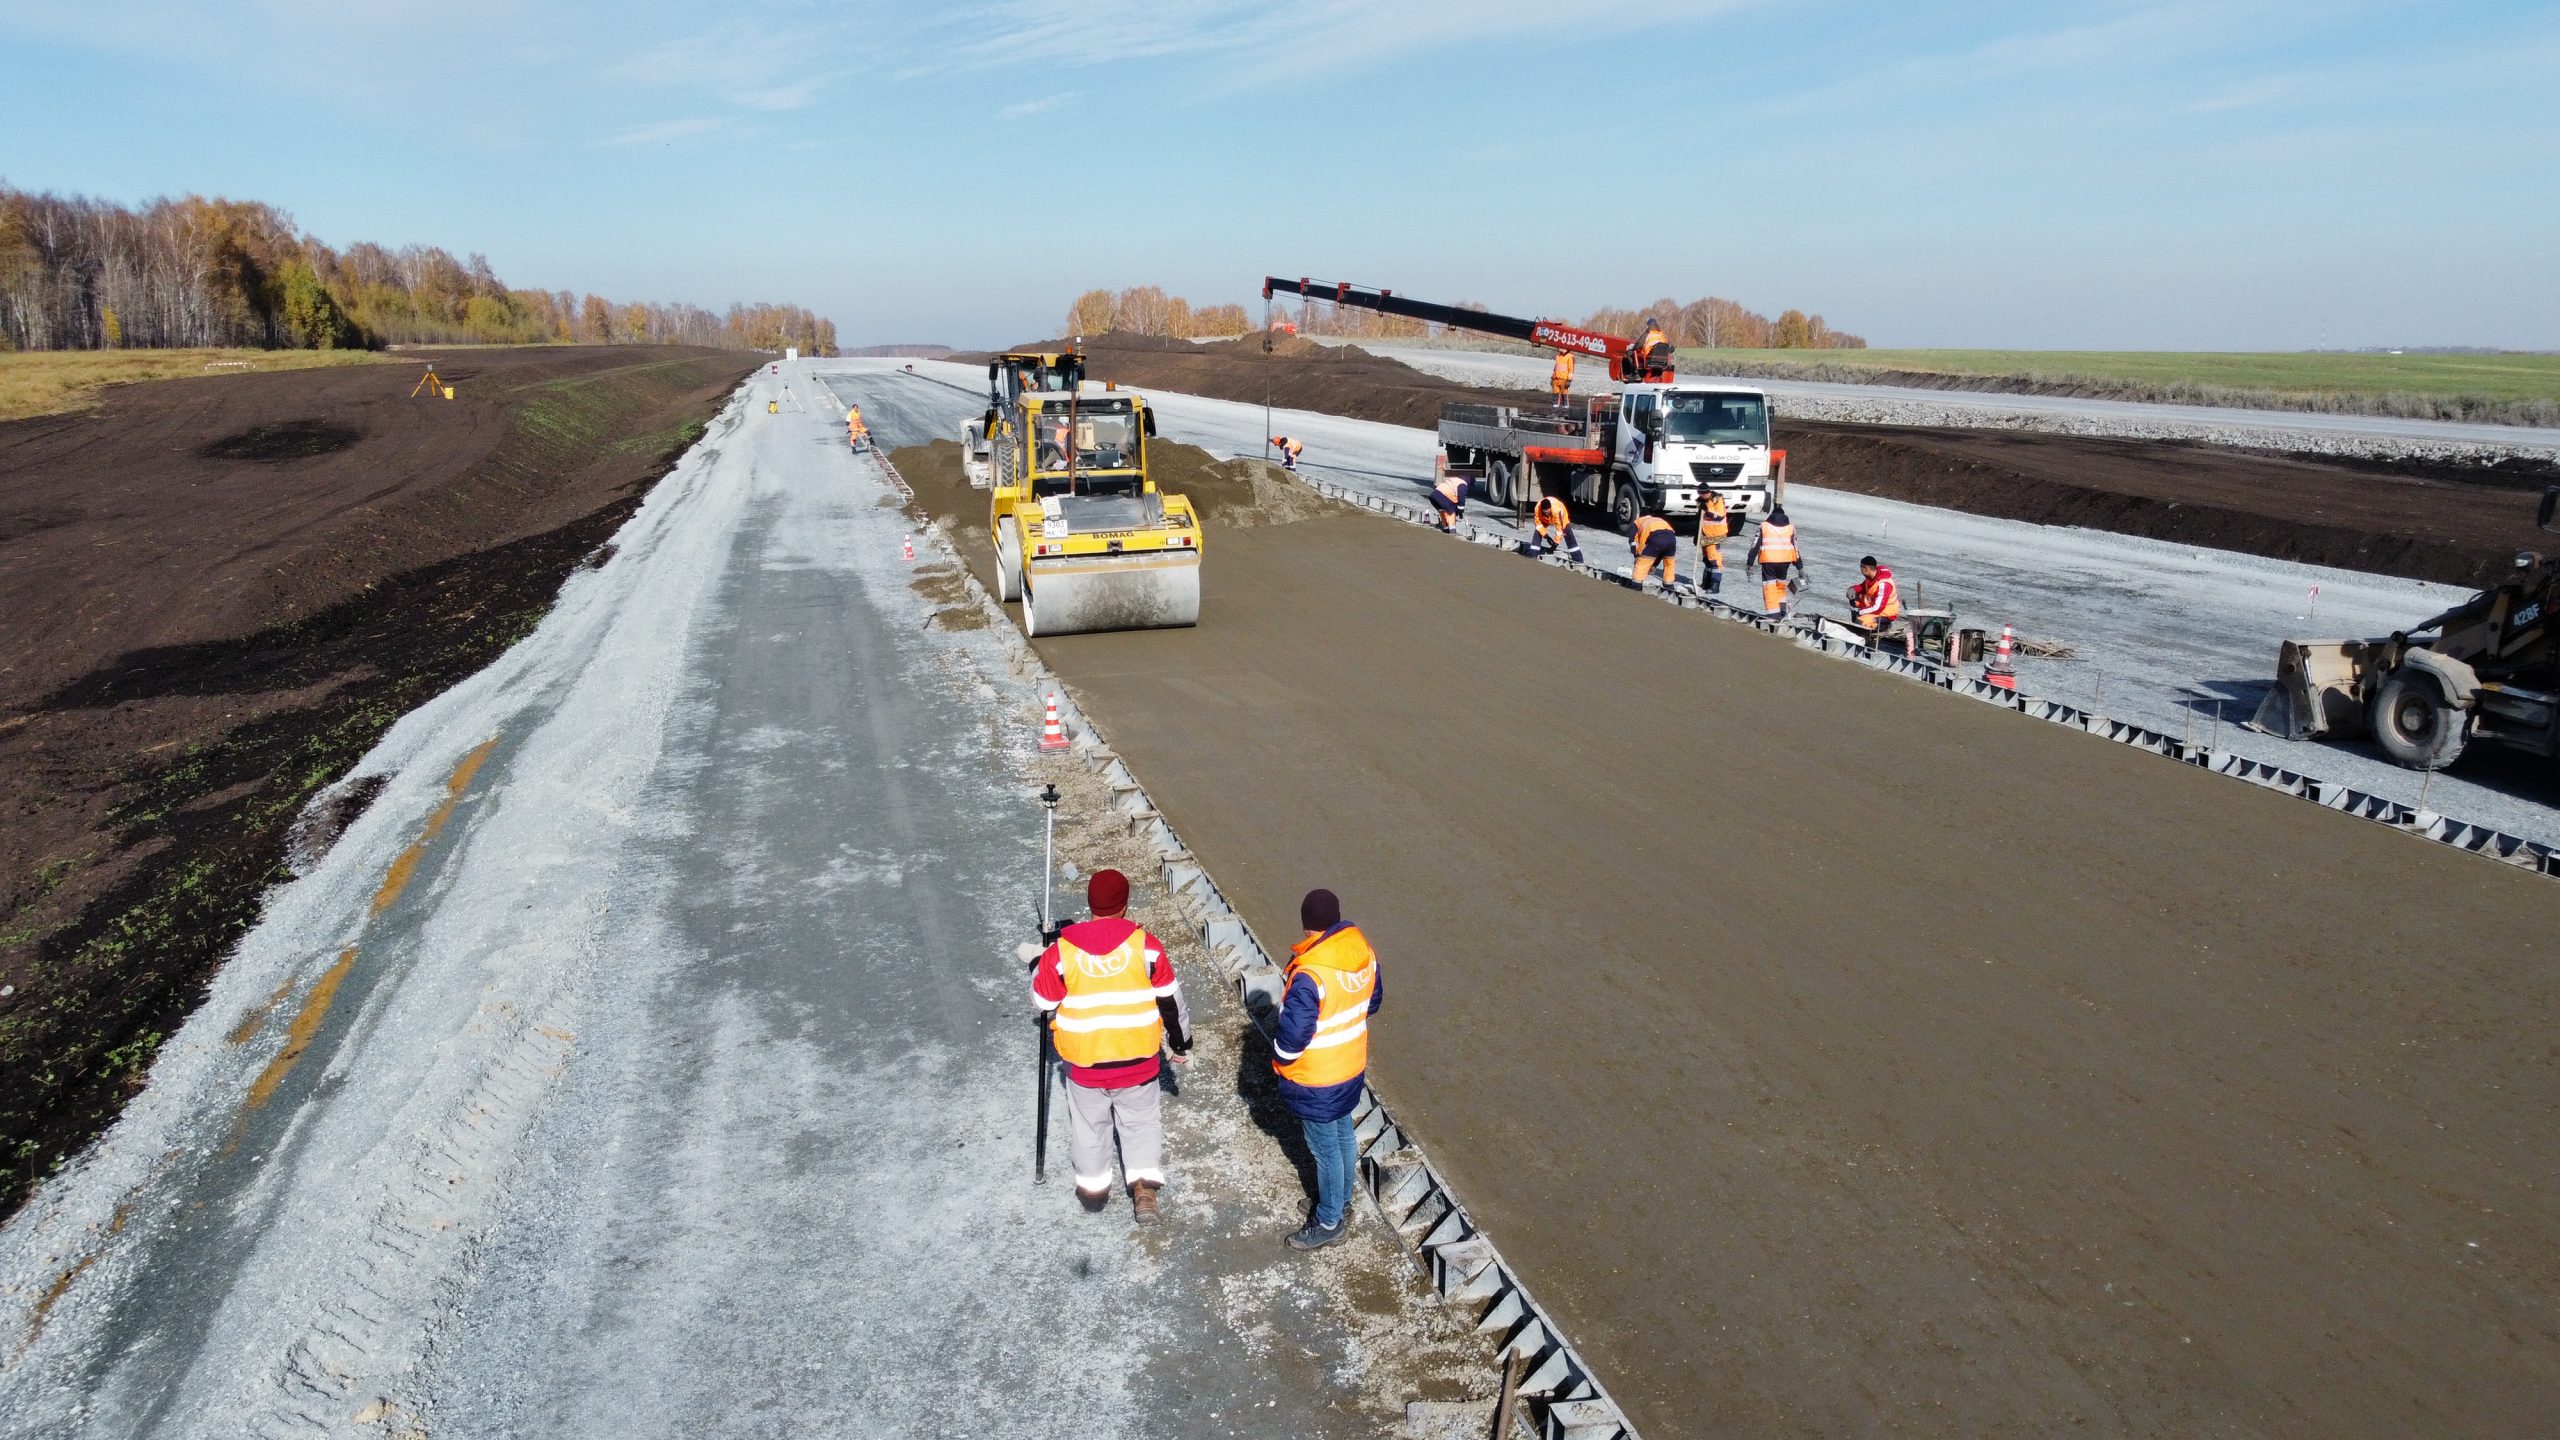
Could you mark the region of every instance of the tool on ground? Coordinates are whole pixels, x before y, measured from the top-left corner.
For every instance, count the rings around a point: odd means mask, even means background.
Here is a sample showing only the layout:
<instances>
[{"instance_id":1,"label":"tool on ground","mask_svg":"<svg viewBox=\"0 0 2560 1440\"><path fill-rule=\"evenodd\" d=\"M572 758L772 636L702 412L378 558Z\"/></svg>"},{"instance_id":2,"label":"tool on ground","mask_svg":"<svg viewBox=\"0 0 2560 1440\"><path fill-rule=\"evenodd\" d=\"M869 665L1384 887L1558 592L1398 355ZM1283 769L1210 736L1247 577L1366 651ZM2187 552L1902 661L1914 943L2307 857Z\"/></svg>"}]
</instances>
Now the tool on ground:
<instances>
[{"instance_id":1,"label":"tool on ground","mask_svg":"<svg viewBox=\"0 0 2560 1440\"><path fill-rule=\"evenodd\" d=\"M1043 730L1039 745L1043 750L1066 749L1070 743L1064 733L1055 691L1047 695Z\"/></svg>"},{"instance_id":2,"label":"tool on ground","mask_svg":"<svg viewBox=\"0 0 2560 1440\"><path fill-rule=\"evenodd\" d=\"M414 399L423 391L436 395L445 400L453 400L454 392L452 386L443 381L431 363L425 373L413 387L408 398Z\"/></svg>"},{"instance_id":3,"label":"tool on ground","mask_svg":"<svg viewBox=\"0 0 2560 1440\"><path fill-rule=\"evenodd\" d=\"M1515 1349L1505 1357L1491 1432L1493 1440L1514 1440L1514 1416L1528 1357L1523 1350Z\"/></svg>"},{"instance_id":4,"label":"tool on ground","mask_svg":"<svg viewBox=\"0 0 2560 1440\"><path fill-rule=\"evenodd\" d=\"M1496 506L1518 511L1542 494L1556 494L1607 513L1622 534L1631 534L1637 519L1649 509L1693 532L1703 493L1722 494L1736 521L1759 518L1784 501L1784 451L1771 449L1767 392L1749 384L1678 379L1674 351L1656 327L1634 341L1568 325L1418 301L1388 291L1339 283L1265 276L1265 302L1277 291L1539 345L1560 353L1602 358L1622 388L1617 394L1575 397L1559 392L1552 405L1445 405L1437 433L1451 470L1468 478L1474 493Z\"/></svg>"},{"instance_id":5,"label":"tool on ground","mask_svg":"<svg viewBox=\"0 0 2560 1440\"><path fill-rule=\"evenodd\" d=\"M1084 395L1083 355L1071 351L1003 354L990 363L988 409L963 432L963 466L972 483L991 490L990 532L995 540L995 588L999 602L1021 601L1023 629L1032 636L1195 625L1199 615L1202 530L1187 498L1160 492L1148 469L1145 449L1155 430L1154 412L1141 397L1118 392Z\"/></svg>"},{"instance_id":6,"label":"tool on ground","mask_svg":"<svg viewBox=\"0 0 2560 1440\"><path fill-rule=\"evenodd\" d=\"M2543 757L2560 756L2560 562L2521 550L2507 576L2460 604L2384 638L2360 640L2285 640L2280 647L2275 682L2250 722L2252 728L2290 740L2371 736L2390 759L2404 767L2435 771L2454 763L2472 739L2482 739ZM2560 485L2545 489L2534 524L2553 531Z\"/></svg>"},{"instance_id":7,"label":"tool on ground","mask_svg":"<svg viewBox=\"0 0 2560 1440\"><path fill-rule=\"evenodd\" d=\"M1051 1104L1054 1043L1048 1014L1040 1013L1033 1017L1037 1034L1037 1086L1034 1184L1045 1184L1045 1162ZM1044 808L1044 851L1041 932L1043 946L1056 943L1060 929L1055 923L1052 910L1052 882L1055 870L1054 843L1055 813L1061 797L1053 782L1045 786L1039 798ZM1030 962L1036 967L1039 958L1036 950Z\"/></svg>"}]
</instances>

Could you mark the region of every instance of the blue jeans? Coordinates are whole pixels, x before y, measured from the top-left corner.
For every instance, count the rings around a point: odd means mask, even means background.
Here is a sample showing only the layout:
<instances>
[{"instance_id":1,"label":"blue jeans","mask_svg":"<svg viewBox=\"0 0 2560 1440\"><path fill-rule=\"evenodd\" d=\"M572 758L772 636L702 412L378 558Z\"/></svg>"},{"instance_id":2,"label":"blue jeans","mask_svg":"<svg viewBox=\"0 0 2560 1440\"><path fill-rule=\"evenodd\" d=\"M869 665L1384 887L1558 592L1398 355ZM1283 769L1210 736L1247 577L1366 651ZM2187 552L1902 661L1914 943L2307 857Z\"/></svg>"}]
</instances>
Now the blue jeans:
<instances>
[{"instance_id":1,"label":"blue jeans","mask_svg":"<svg viewBox=\"0 0 2560 1440\"><path fill-rule=\"evenodd\" d=\"M1342 1222L1359 1169L1355 1115L1346 1113L1334 1119L1321 1121L1300 1117L1303 1132L1314 1159L1317 1182L1314 1224L1331 1230Z\"/></svg>"}]
</instances>

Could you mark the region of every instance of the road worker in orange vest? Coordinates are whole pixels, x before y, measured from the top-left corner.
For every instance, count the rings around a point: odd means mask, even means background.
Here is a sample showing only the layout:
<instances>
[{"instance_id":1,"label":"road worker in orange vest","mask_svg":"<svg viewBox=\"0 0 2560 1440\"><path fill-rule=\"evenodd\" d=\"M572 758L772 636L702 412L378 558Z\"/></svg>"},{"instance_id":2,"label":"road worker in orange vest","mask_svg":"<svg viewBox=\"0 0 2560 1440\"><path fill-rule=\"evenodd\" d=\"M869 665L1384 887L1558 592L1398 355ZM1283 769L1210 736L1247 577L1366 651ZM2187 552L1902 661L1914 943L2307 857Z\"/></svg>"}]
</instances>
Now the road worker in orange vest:
<instances>
[{"instance_id":1,"label":"road worker in orange vest","mask_svg":"<svg viewBox=\"0 0 2560 1440\"><path fill-rule=\"evenodd\" d=\"M850 448L856 452L862 451L868 438L868 431L858 406L849 406L847 413L848 436Z\"/></svg>"},{"instance_id":2,"label":"road worker in orange vest","mask_svg":"<svg viewBox=\"0 0 2560 1440\"><path fill-rule=\"evenodd\" d=\"M1034 1001L1050 1023L1057 1055L1067 1065L1070 1163L1078 1199L1089 1213L1106 1207L1111 1184L1114 1137L1137 1223L1153 1223L1161 1216L1158 1193L1164 1185L1159 1051L1169 1049L1175 1064L1186 1064L1192 1044L1188 1012L1177 977L1160 941L1124 916L1130 886L1122 872L1105 868L1088 880L1089 920L1066 926L1033 963Z\"/></svg>"},{"instance_id":3,"label":"road worker in orange vest","mask_svg":"<svg viewBox=\"0 0 2560 1440\"><path fill-rule=\"evenodd\" d=\"M1294 471L1298 458L1303 452L1303 443L1287 436L1270 437L1269 443L1278 450L1284 469Z\"/></svg>"},{"instance_id":4,"label":"road worker in orange vest","mask_svg":"<svg viewBox=\"0 0 2560 1440\"><path fill-rule=\"evenodd\" d=\"M1550 389L1559 401L1563 400L1571 390L1577 358L1572 351L1558 351L1551 372Z\"/></svg>"},{"instance_id":5,"label":"road worker in orange vest","mask_svg":"<svg viewBox=\"0 0 2560 1440\"><path fill-rule=\"evenodd\" d=\"M1635 348L1639 374L1646 374L1670 368L1670 348L1666 334L1652 317L1646 317L1644 333Z\"/></svg>"},{"instance_id":6,"label":"road worker in orange vest","mask_svg":"<svg viewBox=\"0 0 2560 1440\"><path fill-rule=\"evenodd\" d=\"M1677 534L1669 522L1649 509L1637 519L1629 544L1634 557L1634 580L1639 589L1645 586L1655 565L1659 563L1662 569L1664 587L1668 589L1676 583L1677 553Z\"/></svg>"},{"instance_id":7,"label":"road worker in orange vest","mask_svg":"<svg viewBox=\"0 0 2560 1440\"><path fill-rule=\"evenodd\" d=\"M1890 569L1880 565L1876 556L1868 555L1860 560L1860 581L1849 589L1847 598L1852 608L1854 621L1862 628L1871 632L1885 632L1897 628L1902 611L1897 584Z\"/></svg>"},{"instance_id":8,"label":"road worker in orange vest","mask_svg":"<svg viewBox=\"0 0 2560 1440\"><path fill-rule=\"evenodd\" d=\"M1359 928L1343 922L1339 900L1329 889L1310 890L1300 905L1304 938L1292 948L1272 1050L1281 1100L1298 1117L1315 1163L1316 1199L1308 1224L1286 1238L1291 1249L1314 1250L1336 1243L1348 1233L1350 1195L1358 1173L1356 1114L1365 1086L1368 1019L1381 1008L1382 986L1377 957Z\"/></svg>"},{"instance_id":9,"label":"road worker in orange vest","mask_svg":"<svg viewBox=\"0 0 2560 1440\"><path fill-rule=\"evenodd\" d=\"M1757 565L1761 573L1764 611L1773 616L1783 617L1787 612L1791 578L1800 572L1802 564L1795 529L1783 506L1773 508L1763 520L1746 561L1746 565Z\"/></svg>"},{"instance_id":10,"label":"road worker in orange vest","mask_svg":"<svg viewBox=\"0 0 2560 1440\"><path fill-rule=\"evenodd\" d=\"M1463 513L1467 484L1465 476L1443 473L1435 484L1431 493L1431 502L1437 514L1438 524L1444 532L1453 533Z\"/></svg>"},{"instance_id":11,"label":"road worker in orange vest","mask_svg":"<svg viewBox=\"0 0 2560 1440\"><path fill-rule=\"evenodd\" d=\"M1699 537L1702 560L1705 569L1704 588L1709 595L1720 592L1724 569L1721 542L1731 534L1731 520L1729 506L1722 496L1711 490L1702 495L1699 528Z\"/></svg>"},{"instance_id":12,"label":"road worker in orange vest","mask_svg":"<svg viewBox=\"0 0 2560 1440\"><path fill-rule=\"evenodd\" d=\"M1563 548L1575 562L1582 562L1584 557L1572 527L1568 502L1561 496L1547 494L1540 498L1533 510L1533 534L1528 553L1534 556Z\"/></svg>"}]
</instances>

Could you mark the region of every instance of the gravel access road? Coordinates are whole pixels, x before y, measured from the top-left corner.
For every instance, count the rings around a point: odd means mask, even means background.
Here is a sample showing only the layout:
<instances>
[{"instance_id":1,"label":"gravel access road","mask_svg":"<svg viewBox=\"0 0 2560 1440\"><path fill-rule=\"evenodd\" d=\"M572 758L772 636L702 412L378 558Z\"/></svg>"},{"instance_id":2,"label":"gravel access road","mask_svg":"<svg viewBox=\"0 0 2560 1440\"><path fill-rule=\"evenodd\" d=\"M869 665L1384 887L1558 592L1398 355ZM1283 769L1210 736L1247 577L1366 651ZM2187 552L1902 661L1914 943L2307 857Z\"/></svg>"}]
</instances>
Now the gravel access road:
<instances>
[{"instance_id":1,"label":"gravel access road","mask_svg":"<svg viewBox=\"0 0 2560 1440\"><path fill-rule=\"evenodd\" d=\"M1962 391L1781 379L1696 375L1683 378L1734 383L1767 391L1780 414L1802 419L1865 424L2015 428L2142 439L2187 439L2222 445L2330 454L2433 457L2482 452L2560 457L2560 432L2541 427ZM1539 389L1547 385L1551 360L1505 353L1362 342L1360 348L1460 384ZM1598 394L1615 388L1598 365L1584 365L1577 374L1576 392Z\"/></svg>"},{"instance_id":2,"label":"gravel access road","mask_svg":"<svg viewBox=\"0 0 2560 1440\"><path fill-rule=\"evenodd\" d=\"M1038 645L1266 942L1288 936L1301 890L1331 883L1382 948L1397 1001L1374 1049L1382 1091L1647 1433L2376 1437L2538 1434L2560 1401L2560 1200L2552 881L1799 648L1789 642L1375 516L1345 512L1210 533L1197 629L1062 637ZM834 383L917 440L951 435L969 394L847 363ZM941 497L965 549L986 560L978 491ZM1293 416L1331 463L1385 465ZM1174 435L1207 412L1161 396Z\"/></svg>"},{"instance_id":3,"label":"gravel access road","mask_svg":"<svg viewBox=\"0 0 2560 1440\"><path fill-rule=\"evenodd\" d=\"M342 838L282 889L115 1128L0 1230L0 1437L525 1436L1379 1436L1414 1398L1456 1403L1491 1388L1491 1356L1434 1305L1381 1225L1314 1259L1281 1248L1305 1201L1259 1044L1082 766L1035 759L1036 703L936 550L900 559L907 521L876 462L848 454L840 417L797 372L751 382L526 642L398 724L359 769L388 783ZM1203 1038L1168 1110L1167 1223L1139 1231L1124 1202L1088 1217L1064 1183L1064 1114L1053 1118L1050 1185L1031 1185L1034 1041L1016 944L1037 928L1043 781L1067 790L1059 842L1083 868L1119 861L1141 882L1135 912L1175 941Z\"/></svg>"}]
</instances>

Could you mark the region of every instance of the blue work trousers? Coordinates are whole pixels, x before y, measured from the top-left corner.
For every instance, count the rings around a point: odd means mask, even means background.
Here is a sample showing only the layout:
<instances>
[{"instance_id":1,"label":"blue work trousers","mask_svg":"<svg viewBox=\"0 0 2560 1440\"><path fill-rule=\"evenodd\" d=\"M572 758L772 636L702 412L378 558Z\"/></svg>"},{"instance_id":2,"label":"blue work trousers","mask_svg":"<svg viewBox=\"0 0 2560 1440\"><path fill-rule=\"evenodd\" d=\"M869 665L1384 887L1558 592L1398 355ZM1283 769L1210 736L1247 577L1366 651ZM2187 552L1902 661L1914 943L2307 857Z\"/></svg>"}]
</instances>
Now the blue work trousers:
<instances>
[{"instance_id":1,"label":"blue work trousers","mask_svg":"<svg viewBox=\"0 0 2560 1440\"><path fill-rule=\"evenodd\" d=\"M1348 1112L1334 1119L1321 1121L1300 1117L1305 1138L1313 1155L1317 1182L1317 1196L1313 1219L1315 1224L1328 1230L1342 1223L1359 1170L1355 1116Z\"/></svg>"}]
</instances>

